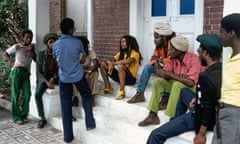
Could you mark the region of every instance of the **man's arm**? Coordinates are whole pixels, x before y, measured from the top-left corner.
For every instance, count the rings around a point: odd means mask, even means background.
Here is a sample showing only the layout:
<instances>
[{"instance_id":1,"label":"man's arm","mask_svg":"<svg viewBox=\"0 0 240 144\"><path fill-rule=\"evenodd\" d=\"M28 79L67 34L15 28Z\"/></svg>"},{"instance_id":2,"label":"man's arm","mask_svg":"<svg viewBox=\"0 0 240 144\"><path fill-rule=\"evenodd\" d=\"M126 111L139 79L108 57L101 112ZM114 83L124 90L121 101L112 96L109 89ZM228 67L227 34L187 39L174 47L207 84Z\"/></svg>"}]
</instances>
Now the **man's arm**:
<instances>
[{"instance_id":1,"label":"man's arm","mask_svg":"<svg viewBox=\"0 0 240 144\"><path fill-rule=\"evenodd\" d=\"M206 135L207 127L202 125L201 126L199 132L194 138L194 144L205 144L206 142Z\"/></svg>"},{"instance_id":2,"label":"man's arm","mask_svg":"<svg viewBox=\"0 0 240 144\"><path fill-rule=\"evenodd\" d=\"M155 73L159 76L166 79L171 79L179 81L188 86L191 87L195 85L194 81L186 76L187 75L179 74L175 74L171 72L163 70L164 69L156 69Z\"/></svg>"},{"instance_id":3,"label":"man's arm","mask_svg":"<svg viewBox=\"0 0 240 144\"><path fill-rule=\"evenodd\" d=\"M10 57L10 55L6 52L4 52L3 55L4 59L9 63L9 65L13 66L14 63L13 62Z\"/></svg>"},{"instance_id":4,"label":"man's arm","mask_svg":"<svg viewBox=\"0 0 240 144\"><path fill-rule=\"evenodd\" d=\"M195 137L194 140L194 144L205 144L206 140L206 135L207 129L212 128L215 122L215 116L216 110L215 112L216 100L216 96L218 92L216 91L220 91L220 87L218 88L217 89L215 82L218 80L215 81L211 79L214 76L212 75L200 75L198 83L198 90L197 95L199 99L197 104L200 105L199 110L196 109L196 114L198 117L199 121L199 125L197 124L196 123L196 128L198 128L198 132Z\"/></svg>"}]
</instances>

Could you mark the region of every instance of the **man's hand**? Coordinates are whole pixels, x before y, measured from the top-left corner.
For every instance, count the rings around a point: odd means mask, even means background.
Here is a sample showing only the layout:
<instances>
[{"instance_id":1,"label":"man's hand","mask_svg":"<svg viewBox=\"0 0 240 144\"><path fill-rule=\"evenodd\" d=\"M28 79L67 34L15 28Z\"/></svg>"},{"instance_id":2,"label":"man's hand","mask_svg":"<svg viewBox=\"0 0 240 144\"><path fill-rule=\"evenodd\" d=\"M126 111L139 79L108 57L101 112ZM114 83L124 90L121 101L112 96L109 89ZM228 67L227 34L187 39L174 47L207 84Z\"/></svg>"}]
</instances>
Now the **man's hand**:
<instances>
[{"instance_id":1,"label":"man's hand","mask_svg":"<svg viewBox=\"0 0 240 144\"><path fill-rule=\"evenodd\" d=\"M206 135L197 134L194 138L194 144L205 144L206 142Z\"/></svg>"},{"instance_id":2,"label":"man's hand","mask_svg":"<svg viewBox=\"0 0 240 144\"><path fill-rule=\"evenodd\" d=\"M194 98L190 101L189 106L191 108L195 105L196 99L197 98Z\"/></svg>"},{"instance_id":3,"label":"man's hand","mask_svg":"<svg viewBox=\"0 0 240 144\"><path fill-rule=\"evenodd\" d=\"M111 63L109 66L108 64L108 69L107 73L110 75L111 75L114 67Z\"/></svg>"},{"instance_id":4,"label":"man's hand","mask_svg":"<svg viewBox=\"0 0 240 144\"><path fill-rule=\"evenodd\" d=\"M201 125L198 133L194 138L194 144L205 144L206 142L206 135L207 127L202 125Z\"/></svg>"},{"instance_id":5,"label":"man's hand","mask_svg":"<svg viewBox=\"0 0 240 144\"><path fill-rule=\"evenodd\" d=\"M160 69L155 69L155 73L157 76L164 77L165 73L165 71L159 68Z\"/></svg>"},{"instance_id":6,"label":"man's hand","mask_svg":"<svg viewBox=\"0 0 240 144\"><path fill-rule=\"evenodd\" d=\"M55 80L55 77L52 77L49 81L49 83L54 84Z\"/></svg>"},{"instance_id":7,"label":"man's hand","mask_svg":"<svg viewBox=\"0 0 240 144\"><path fill-rule=\"evenodd\" d=\"M188 76L183 74L178 74L178 77L183 80L186 79L188 79Z\"/></svg>"},{"instance_id":8,"label":"man's hand","mask_svg":"<svg viewBox=\"0 0 240 144\"><path fill-rule=\"evenodd\" d=\"M51 77L49 81L46 81L47 86L49 89L53 89L54 87L55 77L52 77L52 79Z\"/></svg>"},{"instance_id":9,"label":"man's hand","mask_svg":"<svg viewBox=\"0 0 240 144\"><path fill-rule=\"evenodd\" d=\"M156 56L152 56L151 59L152 60L158 60L160 58Z\"/></svg>"}]
</instances>

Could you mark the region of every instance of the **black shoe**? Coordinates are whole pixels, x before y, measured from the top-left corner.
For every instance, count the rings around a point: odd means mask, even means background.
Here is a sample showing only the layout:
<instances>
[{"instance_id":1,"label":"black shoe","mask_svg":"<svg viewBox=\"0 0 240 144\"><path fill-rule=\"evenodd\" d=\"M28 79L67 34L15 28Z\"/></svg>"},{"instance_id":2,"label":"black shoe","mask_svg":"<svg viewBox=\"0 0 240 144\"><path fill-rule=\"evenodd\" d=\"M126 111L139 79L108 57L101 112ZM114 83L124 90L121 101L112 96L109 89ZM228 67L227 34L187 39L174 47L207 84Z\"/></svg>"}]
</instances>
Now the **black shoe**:
<instances>
[{"instance_id":1,"label":"black shoe","mask_svg":"<svg viewBox=\"0 0 240 144\"><path fill-rule=\"evenodd\" d=\"M95 124L94 126L88 127L87 130L91 130L96 128Z\"/></svg>"},{"instance_id":2,"label":"black shoe","mask_svg":"<svg viewBox=\"0 0 240 144\"><path fill-rule=\"evenodd\" d=\"M38 126L36 127L40 128L43 128L47 123L47 121L45 120L41 120L38 122Z\"/></svg>"},{"instance_id":3,"label":"black shoe","mask_svg":"<svg viewBox=\"0 0 240 144\"><path fill-rule=\"evenodd\" d=\"M72 121L76 121L77 120L73 115L72 117Z\"/></svg>"}]
</instances>

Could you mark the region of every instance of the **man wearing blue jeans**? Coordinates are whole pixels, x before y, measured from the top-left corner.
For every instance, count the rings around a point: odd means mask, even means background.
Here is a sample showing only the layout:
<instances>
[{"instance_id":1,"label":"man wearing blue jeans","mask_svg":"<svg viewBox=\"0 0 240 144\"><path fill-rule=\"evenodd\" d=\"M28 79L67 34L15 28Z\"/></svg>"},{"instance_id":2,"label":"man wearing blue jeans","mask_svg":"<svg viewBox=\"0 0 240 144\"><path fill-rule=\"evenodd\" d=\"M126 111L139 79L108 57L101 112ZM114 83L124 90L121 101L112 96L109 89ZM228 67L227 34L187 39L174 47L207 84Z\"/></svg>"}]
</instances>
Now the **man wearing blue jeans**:
<instances>
[{"instance_id":1,"label":"man wearing blue jeans","mask_svg":"<svg viewBox=\"0 0 240 144\"><path fill-rule=\"evenodd\" d=\"M170 60L170 39L176 34L171 30L170 25L169 25L165 23L156 23L154 27L154 42L156 46L155 51L154 49L153 55L150 61L150 63L145 65L140 77L137 87L137 91L135 95L129 100L126 102L130 103L134 103L141 102L145 101L144 92L149 80L152 73L155 73L155 69L162 67L165 64Z\"/></svg>"},{"instance_id":2,"label":"man wearing blue jeans","mask_svg":"<svg viewBox=\"0 0 240 144\"><path fill-rule=\"evenodd\" d=\"M62 116L64 136L64 142L70 142L75 138L73 138L72 115L72 97L73 93L72 84L75 84L82 97L82 102L85 114L85 119L87 131L96 127L95 120L93 116L92 108L92 104L93 96L92 98L91 90L85 78L84 73L83 67L79 62L83 63L85 53L81 41L73 37L74 29L74 21L69 18L65 18L60 22L60 27L62 35L53 45L53 57L57 60L59 67L59 76L60 98L61 102ZM84 54L80 62L79 58L80 54Z\"/></svg>"},{"instance_id":3,"label":"man wearing blue jeans","mask_svg":"<svg viewBox=\"0 0 240 144\"><path fill-rule=\"evenodd\" d=\"M198 81L196 88L196 95L191 90L187 88L183 88L181 92L176 111L175 118L166 123L158 128L152 131L148 139L147 144L162 144L169 138L180 134L189 131L194 130L196 131L196 135L194 139L194 143L199 143L204 144L206 141L206 130L213 130L215 123L216 109L217 101L220 97L221 85L221 77L222 65L221 60L222 46L220 40L217 35L211 34L204 34L197 37L197 41L201 42L198 51L200 60L202 65L206 67L206 70L200 73ZM185 113L187 109L189 109L189 113Z\"/></svg>"}]
</instances>

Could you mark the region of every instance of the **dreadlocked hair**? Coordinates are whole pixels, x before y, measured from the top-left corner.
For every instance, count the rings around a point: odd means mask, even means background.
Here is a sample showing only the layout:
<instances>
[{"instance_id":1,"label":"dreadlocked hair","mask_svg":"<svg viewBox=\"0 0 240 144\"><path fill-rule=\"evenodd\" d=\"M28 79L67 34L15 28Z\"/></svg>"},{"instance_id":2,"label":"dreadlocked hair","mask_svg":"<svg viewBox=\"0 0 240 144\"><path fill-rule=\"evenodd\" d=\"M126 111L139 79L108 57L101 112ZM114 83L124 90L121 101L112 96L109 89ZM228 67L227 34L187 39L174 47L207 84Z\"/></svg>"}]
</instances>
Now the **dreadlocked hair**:
<instances>
[{"instance_id":1,"label":"dreadlocked hair","mask_svg":"<svg viewBox=\"0 0 240 144\"><path fill-rule=\"evenodd\" d=\"M125 36L121 37L120 42L120 55L119 60L125 59L124 58L124 52L127 52L127 57L125 58L129 58L131 54L131 50L134 50L139 53L139 64L141 64L141 61L143 58L139 49L139 46L137 41L136 38L130 35L123 35ZM127 46L126 50L123 50L121 46L121 40L124 39L126 40L126 44Z\"/></svg>"}]
</instances>

